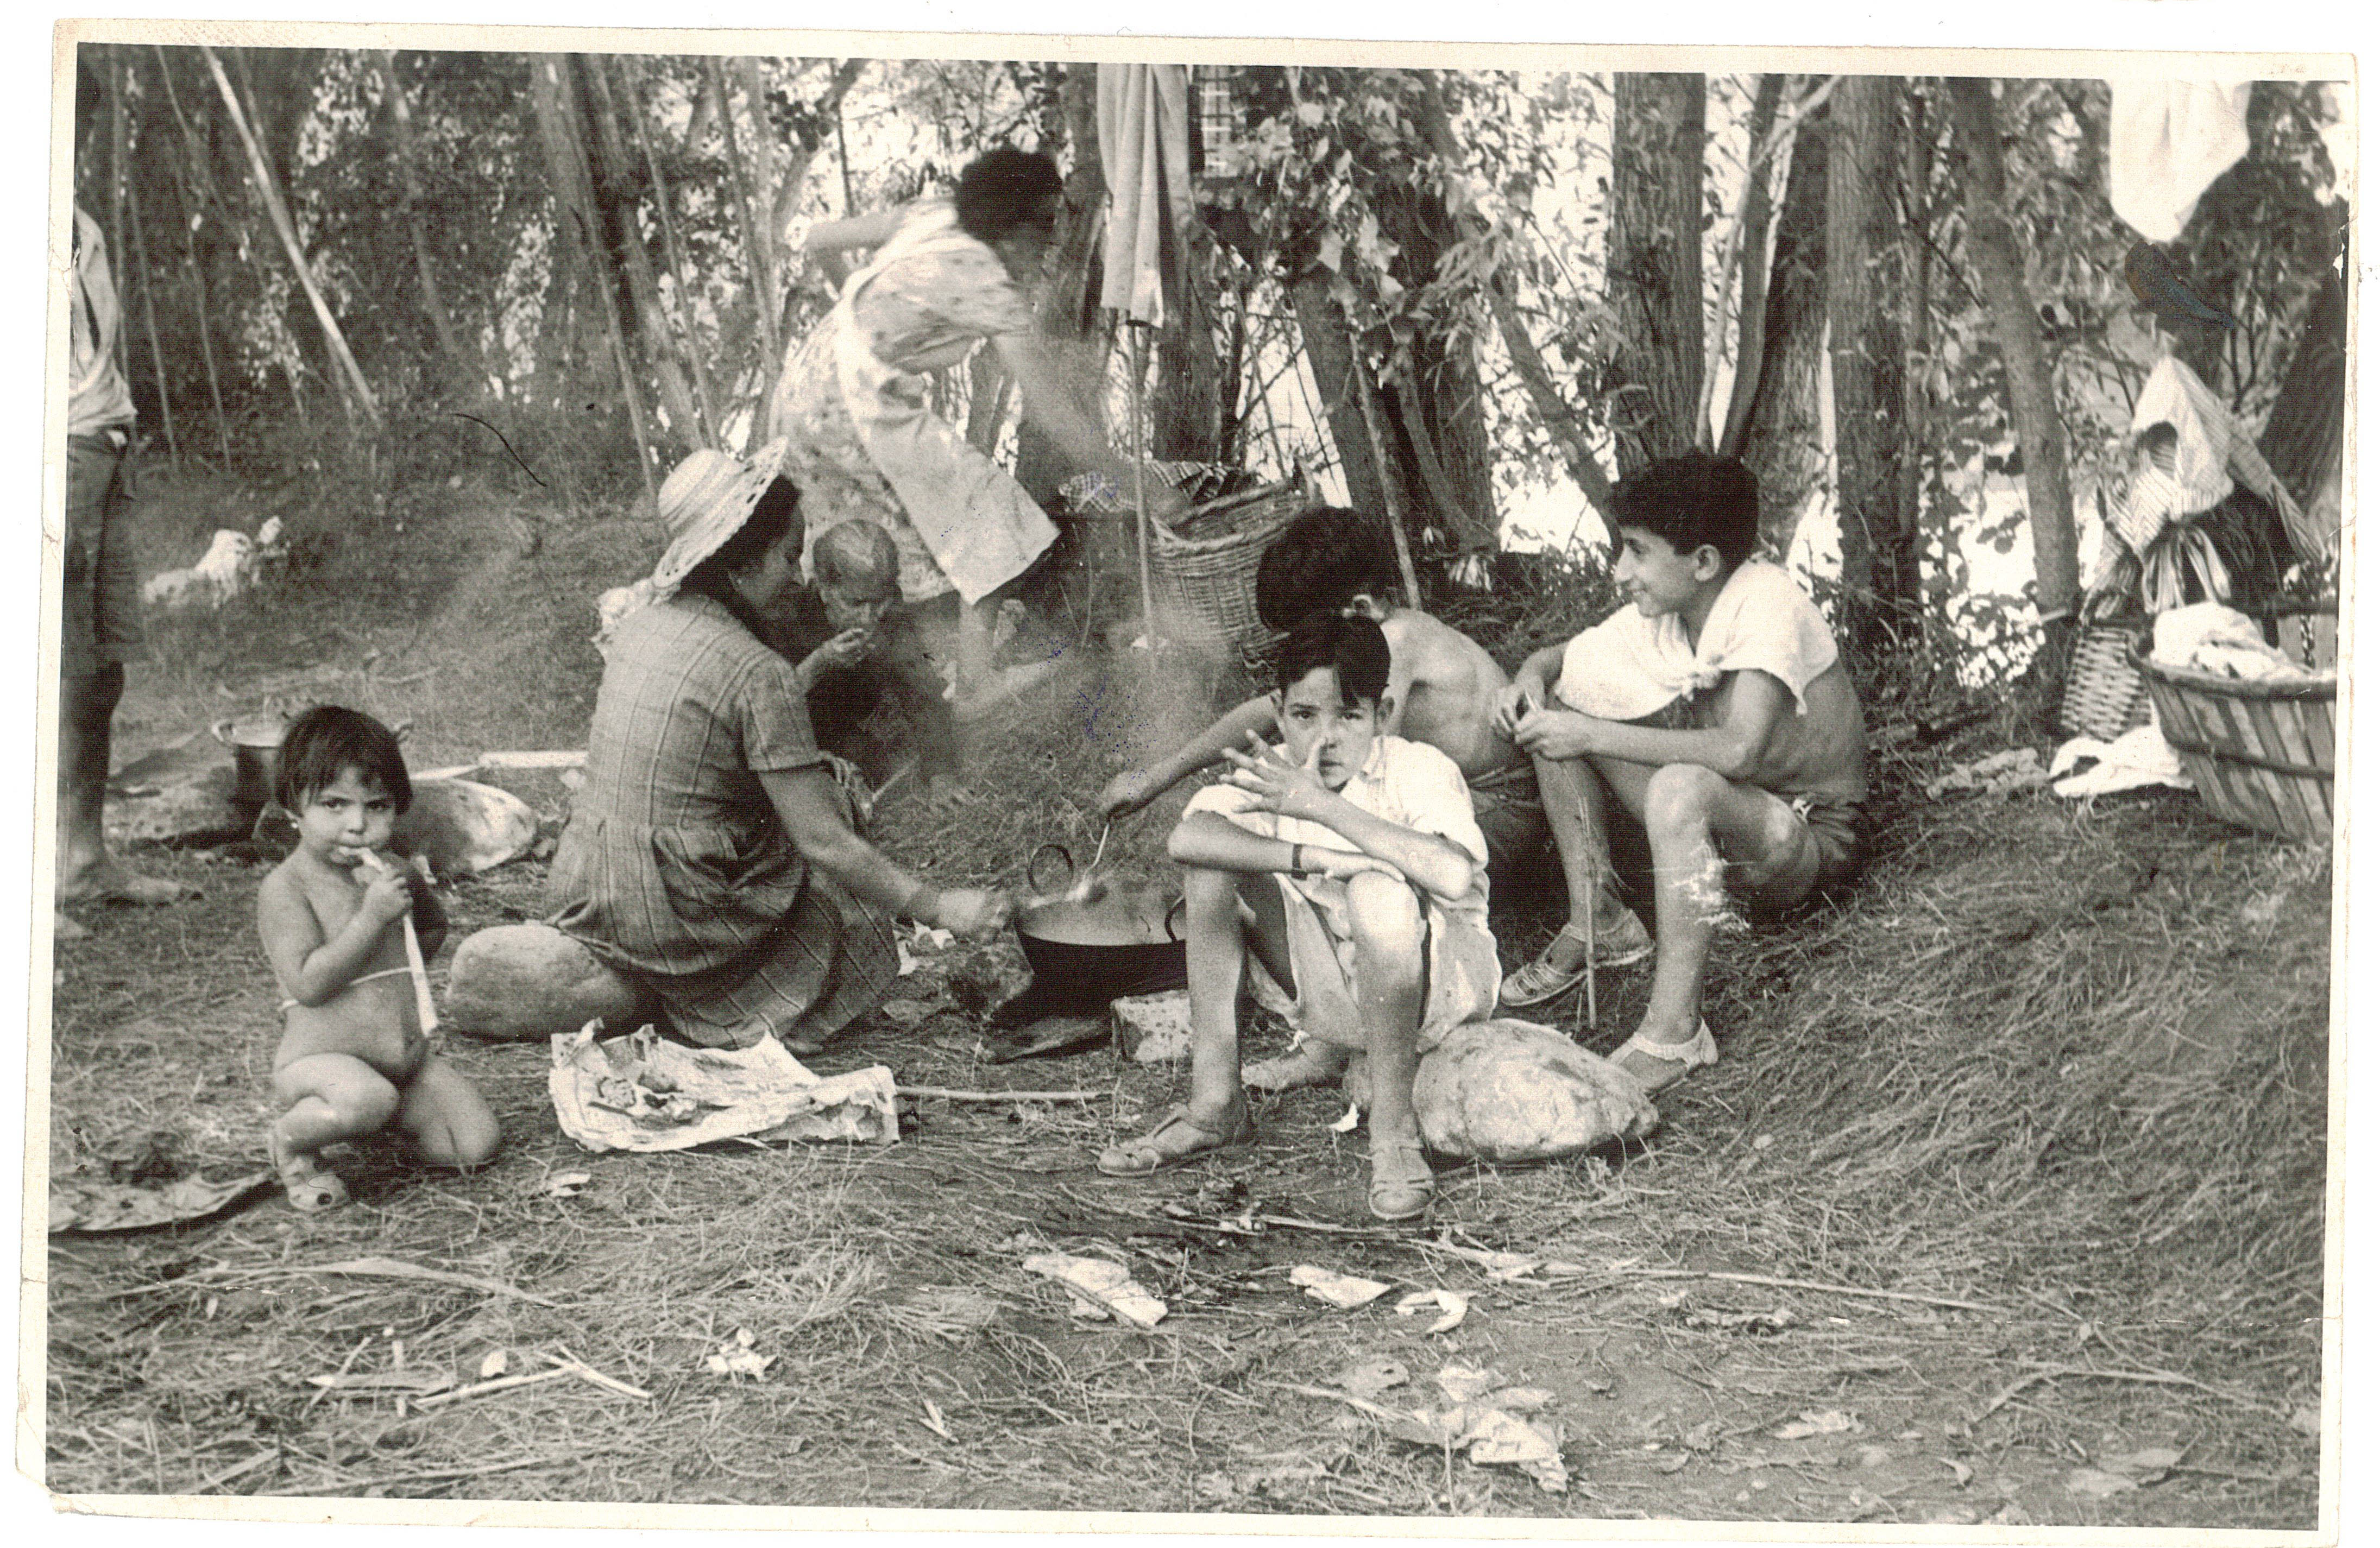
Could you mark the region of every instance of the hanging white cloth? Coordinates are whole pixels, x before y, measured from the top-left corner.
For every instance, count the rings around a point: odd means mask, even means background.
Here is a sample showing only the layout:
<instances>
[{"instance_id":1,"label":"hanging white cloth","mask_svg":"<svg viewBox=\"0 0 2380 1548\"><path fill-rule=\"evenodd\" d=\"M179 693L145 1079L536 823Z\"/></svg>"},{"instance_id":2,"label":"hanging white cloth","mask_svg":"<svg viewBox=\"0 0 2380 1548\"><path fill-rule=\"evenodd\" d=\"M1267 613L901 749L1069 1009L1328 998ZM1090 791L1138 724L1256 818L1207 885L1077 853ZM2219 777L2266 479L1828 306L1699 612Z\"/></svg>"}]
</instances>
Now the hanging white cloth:
<instances>
[{"instance_id":1,"label":"hanging white cloth","mask_svg":"<svg viewBox=\"0 0 2380 1548\"><path fill-rule=\"evenodd\" d=\"M2248 151L2245 115L2251 88L2247 82L2111 79L2108 170L2110 200L2119 216L2150 241L2164 243L2178 239L2206 187Z\"/></svg>"},{"instance_id":2,"label":"hanging white cloth","mask_svg":"<svg viewBox=\"0 0 2380 1548\"><path fill-rule=\"evenodd\" d=\"M1183 236L1195 218L1188 154L1189 74L1186 65L1099 65L1097 69L1097 115L1102 167L1111 194L1101 302L1136 321L1161 327L1166 322L1164 277L1170 266L1181 262Z\"/></svg>"}]
</instances>

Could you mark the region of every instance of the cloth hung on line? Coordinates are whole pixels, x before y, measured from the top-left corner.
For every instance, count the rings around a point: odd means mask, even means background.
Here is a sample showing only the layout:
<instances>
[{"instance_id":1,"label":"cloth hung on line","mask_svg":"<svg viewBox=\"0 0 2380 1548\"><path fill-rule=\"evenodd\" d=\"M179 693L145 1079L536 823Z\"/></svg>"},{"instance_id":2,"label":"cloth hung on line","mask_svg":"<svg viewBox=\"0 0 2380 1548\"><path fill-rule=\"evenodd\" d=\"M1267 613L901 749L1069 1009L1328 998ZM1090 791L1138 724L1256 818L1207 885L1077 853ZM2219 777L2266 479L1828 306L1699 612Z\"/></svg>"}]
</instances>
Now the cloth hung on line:
<instances>
[{"instance_id":1,"label":"cloth hung on line","mask_svg":"<svg viewBox=\"0 0 2380 1548\"><path fill-rule=\"evenodd\" d=\"M1718 595L1696 645L1688 645L1683 619L1675 613L1649 619L1629 605L1576 636L1565 649L1554 695L1570 708L1608 720L1639 720L1682 697L1710 689L1728 672L1758 669L1780 680L1792 695L1797 712L1806 712L1807 685L1837 663L1840 651L1822 614L1783 567L1752 559L1738 566Z\"/></svg>"},{"instance_id":2,"label":"cloth hung on line","mask_svg":"<svg viewBox=\"0 0 2380 1548\"><path fill-rule=\"evenodd\" d=\"M2329 545L2262 455L2249 431L2190 367L2169 355L2154 367L2137 399L2131 429L2134 443L2156 424L2172 425L2177 436L2172 474L2148 467L2135 473L2126 502L2110 514L2116 533L2136 554L2144 552L2168 522L2214 509L2231 494L2236 479L2278 511L2297 557L2310 562L2328 556Z\"/></svg>"},{"instance_id":3,"label":"cloth hung on line","mask_svg":"<svg viewBox=\"0 0 2380 1548\"><path fill-rule=\"evenodd\" d=\"M2245 117L2251 87L2243 82L2113 79L2110 83L2108 171L2110 201L2118 216L2149 240L2164 244L2178 239L2205 188L2249 151Z\"/></svg>"},{"instance_id":4,"label":"cloth hung on line","mask_svg":"<svg viewBox=\"0 0 2380 1548\"><path fill-rule=\"evenodd\" d=\"M1182 235L1194 220L1187 140L1189 79L1185 65L1099 65L1097 111L1101 162L1111 196L1101 301L1133 320L1160 327L1167 321L1165 275L1182 261Z\"/></svg>"}]
</instances>

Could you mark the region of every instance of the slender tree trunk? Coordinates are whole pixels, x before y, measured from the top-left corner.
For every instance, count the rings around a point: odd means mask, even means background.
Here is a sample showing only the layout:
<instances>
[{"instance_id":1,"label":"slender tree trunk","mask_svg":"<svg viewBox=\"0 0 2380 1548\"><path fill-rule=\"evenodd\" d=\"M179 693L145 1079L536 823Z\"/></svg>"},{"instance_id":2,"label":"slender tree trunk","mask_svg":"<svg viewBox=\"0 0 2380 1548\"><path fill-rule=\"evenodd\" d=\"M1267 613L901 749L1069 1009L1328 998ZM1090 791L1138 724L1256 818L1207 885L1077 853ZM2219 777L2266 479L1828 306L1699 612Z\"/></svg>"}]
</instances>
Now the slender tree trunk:
<instances>
[{"instance_id":1,"label":"slender tree trunk","mask_svg":"<svg viewBox=\"0 0 2380 1548\"><path fill-rule=\"evenodd\" d=\"M379 401L362 373L313 276L285 204L232 85L211 48L201 50L249 158L258 190L288 259L317 319L334 360L355 399L361 405L369 420L376 427L380 417Z\"/></svg>"},{"instance_id":2,"label":"slender tree trunk","mask_svg":"<svg viewBox=\"0 0 2380 1548\"><path fill-rule=\"evenodd\" d=\"M1706 85L1702 75L1621 73L1615 76L1612 212L1608 238L1607 302L1619 316L1621 342L1608 382L1606 418L1612 429L1623 476L1656 459L1682 453L1700 443L1694 423L1704 361L1704 320L1701 251Z\"/></svg>"},{"instance_id":3,"label":"slender tree trunk","mask_svg":"<svg viewBox=\"0 0 2380 1548\"><path fill-rule=\"evenodd\" d=\"M1769 274L1756 388L1741 440L1723 441L1721 450L1743 457L1762 486L1762 543L1781 559L1790 554L1800 515L1826 481L1828 458L1819 399L1826 331L1826 200L1829 164L1828 123L1823 115L1803 117L1786 152L1789 158Z\"/></svg>"},{"instance_id":4,"label":"slender tree trunk","mask_svg":"<svg viewBox=\"0 0 2380 1548\"><path fill-rule=\"evenodd\" d=\"M428 201L421 182L409 100L399 75L395 51L380 50L374 55L385 94L393 157L398 168L406 204L403 212L411 248L421 310L456 381L472 399L485 392L485 361L463 344L440 285L423 217Z\"/></svg>"},{"instance_id":5,"label":"slender tree trunk","mask_svg":"<svg viewBox=\"0 0 2380 1548\"><path fill-rule=\"evenodd\" d=\"M171 184L176 193L185 257L192 284L193 315L216 427L223 470L229 472L231 457L225 412L212 343L208 293L203 271L198 256L194 228L200 201L191 181L193 175L187 165L176 163ZM166 93L188 151L194 142L175 97L170 68L161 48L157 57Z\"/></svg>"},{"instance_id":6,"label":"slender tree trunk","mask_svg":"<svg viewBox=\"0 0 2380 1548\"><path fill-rule=\"evenodd\" d=\"M1766 341L1766 318L1770 278L1773 216L1771 191L1773 170L1769 149L1785 77L1773 73L1763 76L1755 91L1748 129L1745 192L1733 246L1740 272L1736 358L1729 402L1713 447L1724 456L1740 456L1760 381ZM1715 388L1717 371L1706 368L1705 388L1706 397ZM1706 427L1710 417L1706 412L1697 429Z\"/></svg>"},{"instance_id":7,"label":"slender tree trunk","mask_svg":"<svg viewBox=\"0 0 2380 1548\"><path fill-rule=\"evenodd\" d=\"M2347 296L2336 266L2327 262L2258 446L2274 472L2304 510L2330 552L2338 550L2346 379ZM2293 543L2301 550L2306 545L2293 534ZM2301 561L2315 556L2300 551Z\"/></svg>"},{"instance_id":8,"label":"slender tree trunk","mask_svg":"<svg viewBox=\"0 0 2380 1548\"><path fill-rule=\"evenodd\" d=\"M1350 345L1347 321L1318 273L1297 279L1288 289L1307 364L1312 370L1353 508L1369 514L1386 514L1390 508L1379 460L1367 424L1366 411L1358 399L1354 353Z\"/></svg>"},{"instance_id":9,"label":"slender tree trunk","mask_svg":"<svg viewBox=\"0 0 2380 1548\"><path fill-rule=\"evenodd\" d=\"M699 282L679 237L674 195L653 147L643 94L643 62L630 55L621 60L627 76L628 115L647 169L678 304L678 335L691 343L697 339L695 301ZM700 347L687 349L687 361L701 422L701 439L706 444L723 448L724 424ZM756 304L766 309L766 289L756 296Z\"/></svg>"},{"instance_id":10,"label":"slender tree trunk","mask_svg":"<svg viewBox=\"0 0 2380 1548\"><path fill-rule=\"evenodd\" d=\"M1109 342L1099 320L1098 295L1105 183L1098 147L1096 65L1069 64L1062 91L1066 151L1072 155L1054 242L1055 257L1036 307L1036 330L1056 363L1062 380L1098 427L1105 424L1104 384ZM1077 469L1029 415L1019 425L1015 478L1029 493L1045 506L1054 501L1058 487Z\"/></svg>"},{"instance_id":11,"label":"slender tree trunk","mask_svg":"<svg viewBox=\"0 0 2380 1548\"><path fill-rule=\"evenodd\" d=\"M154 270L146 240L138 189L131 189L128 200L134 251L129 256L139 275L146 334L170 458L178 468L180 460L177 435L164 356L159 342L154 298Z\"/></svg>"},{"instance_id":12,"label":"slender tree trunk","mask_svg":"<svg viewBox=\"0 0 2380 1548\"><path fill-rule=\"evenodd\" d=\"M1922 568L1925 541L1923 501L1926 457L1933 444L1927 427L1926 366L1930 354L1932 200L1930 197L1933 132L1927 122L1925 97L1912 82L1905 96L1909 116L1904 152L1900 260L1903 351L1901 359L1899 431L1902 448L1897 466L1896 523L1892 556L1895 595L1920 606L1925 594ZM1945 545L1956 540L1946 531Z\"/></svg>"},{"instance_id":13,"label":"slender tree trunk","mask_svg":"<svg viewBox=\"0 0 2380 1548\"><path fill-rule=\"evenodd\" d=\"M674 330L661 303L656 274L636 213L639 180L626 152L605 58L598 54L571 55L573 75L585 83L584 91L573 91L565 101L576 100L583 121L592 125L590 167L596 175L593 186L602 238L617 258L619 274L625 279L627 319L641 343L674 438L685 447L699 443L700 418Z\"/></svg>"},{"instance_id":14,"label":"slender tree trunk","mask_svg":"<svg viewBox=\"0 0 2380 1548\"><path fill-rule=\"evenodd\" d=\"M2008 210L2004 158L1991 81L1956 78L1947 82L1955 145L1964 163L1967 245L1986 303L2007 377L2010 407L2024 462L2026 508L2034 550L2036 603L2046 634L2035 679L2052 686L2063 679L2080 595L2076 538L2064 433L2057 410L2051 365L2042 346L2039 320L2025 287L2023 252Z\"/></svg>"},{"instance_id":15,"label":"slender tree trunk","mask_svg":"<svg viewBox=\"0 0 2380 1548\"><path fill-rule=\"evenodd\" d=\"M1893 565L1901 444L1898 427L1901 345L1892 285L1879 270L1889 264L1896 239L1892 191L1899 169L1894 100L1900 83L1892 77L1846 79L1831 103L1835 137L1830 146L1827 216L1827 304L1838 468L1836 493L1841 530L1842 578L1852 647L1870 663L1881 661L1895 647L1900 602Z\"/></svg>"},{"instance_id":16,"label":"slender tree trunk","mask_svg":"<svg viewBox=\"0 0 2380 1548\"><path fill-rule=\"evenodd\" d=\"M779 294L771 244L760 232L753 183L741 151L722 65L715 55L706 62L711 86L721 103L719 117L737 218L750 268L747 284L754 303L763 359L776 359L783 356L775 299Z\"/></svg>"}]
</instances>

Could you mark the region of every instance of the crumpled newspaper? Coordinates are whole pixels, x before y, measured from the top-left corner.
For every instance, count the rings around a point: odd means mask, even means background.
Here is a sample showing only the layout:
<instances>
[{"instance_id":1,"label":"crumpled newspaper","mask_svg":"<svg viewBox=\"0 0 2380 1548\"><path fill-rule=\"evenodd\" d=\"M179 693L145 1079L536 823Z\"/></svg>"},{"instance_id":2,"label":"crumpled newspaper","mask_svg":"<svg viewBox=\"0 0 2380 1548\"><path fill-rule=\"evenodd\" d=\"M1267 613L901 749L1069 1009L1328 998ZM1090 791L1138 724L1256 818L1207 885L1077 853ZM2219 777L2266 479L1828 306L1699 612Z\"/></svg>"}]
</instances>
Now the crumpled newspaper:
<instances>
[{"instance_id":1,"label":"crumpled newspaper","mask_svg":"<svg viewBox=\"0 0 2380 1548\"><path fill-rule=\"evenodd\" d=\"M1561 1459L1562 1426L1554 1420L1524 1420L1520 1414L1536 1412L1550 1404L1554 1396L1546 1389L1506 1385L1501 1373L1459 1365L1447 1366L1438 1373L1437 1383L1453 1405L1442 1411L1424 1407L1401 1415L1389 1428L1399 1438L1416 1445L1464 1449L1475 1465L1505 1465L1519 1468L1547 1492L1566 1493L1569 1474Z\"/></svg>"},{"instance_id":2,"label":"crumpled newspaper","mask_svg":"<svg viewBox=\"0 0 2380 1548\"><path fill-rule=\"evenodd\" d=\"M1028 1256L1022 1265L1028 1271L1056 1279L1069 1290L1076 1313L1095 1317L1112 1315L1119 1322L1145 1330L1154 1327L1169 1312L1165 1304L1136 1283L1124 1266L1105 1260L1084 1258L1058 1252Z\"/></svg>"},{"instance_id":3,"label":"crumpled newspaper","mask_svg":"<svg viewBox=\"0 0 2380 1548\"><path fill-rule=\"evenodd\" d=\"M645 1153L677 1150L744 1135L761 1141L847 1141L868 1143L898 1143L893 1072L880 1064L825 1080L812 1073L771 1037L742 1050L694 1047L665 1041L648 1026L632 1036L598 1041L601 1022L593 1020L576 1034L552 1037L549 1087L560 1126L589 1151L622 1150Z\"/></svg>"}]
</instances>

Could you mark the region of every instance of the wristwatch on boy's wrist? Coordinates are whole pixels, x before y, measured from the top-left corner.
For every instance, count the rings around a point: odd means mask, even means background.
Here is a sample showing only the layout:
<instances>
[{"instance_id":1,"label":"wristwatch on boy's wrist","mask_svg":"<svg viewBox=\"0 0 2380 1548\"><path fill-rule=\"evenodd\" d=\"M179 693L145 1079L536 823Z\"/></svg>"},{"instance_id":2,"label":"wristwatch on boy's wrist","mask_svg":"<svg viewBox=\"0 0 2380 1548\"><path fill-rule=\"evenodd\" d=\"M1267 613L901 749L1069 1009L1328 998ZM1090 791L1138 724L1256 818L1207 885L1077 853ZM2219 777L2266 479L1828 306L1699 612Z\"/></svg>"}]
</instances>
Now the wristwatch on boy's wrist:
<instances>
[{"instance_id":1,"label":"wristwatch on boy's wrist","mask_svg":"<svg viewBox=\"0 0 2380 1548\"><path fill-rule=\"evenodd\" d=\"M1291 863L1288 874L1294 877L1305 877L1310 874L1305 864L1303 844L1293 842L1292 847Z\"/></svg>"}]
</instances>

